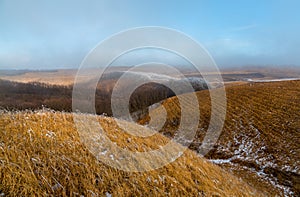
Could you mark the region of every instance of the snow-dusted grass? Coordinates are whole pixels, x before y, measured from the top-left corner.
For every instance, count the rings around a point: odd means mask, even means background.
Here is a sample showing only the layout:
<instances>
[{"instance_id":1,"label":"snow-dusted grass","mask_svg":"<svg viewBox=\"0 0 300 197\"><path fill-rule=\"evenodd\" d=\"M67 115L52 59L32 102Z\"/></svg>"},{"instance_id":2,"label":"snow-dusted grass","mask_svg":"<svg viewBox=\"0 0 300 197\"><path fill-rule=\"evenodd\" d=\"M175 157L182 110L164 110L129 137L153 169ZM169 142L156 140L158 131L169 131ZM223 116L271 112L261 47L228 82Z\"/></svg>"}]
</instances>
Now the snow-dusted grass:
<instances>
[{"instance_id":1,"label":"snow-dusted grass","mask_svg":"<svg viewBox=\"0 0 300 197\"><path fill-rule=\"evenodd\" d=\"M141 173L134 173L119 171L96 160L80 140L73 122L73 114L42 110L43 111L7 112L1 111L0 116L0 192L1 196L45 196L49 195L58 196L185 196L189 195L196 196L255 196L260 195L255 190L225 171L207 161L191 151L187 151L177 160L160 169ZM133 151L140 151L158 148L169 140L161 135L157 135L145 140L138 137L131 136L117 127L112 118L95 116L106 131L108 137L122 148L127 148ZM80 116L90 116L92 115L80 114ZM104 150L101 154L106 154Z\"/></svg>"}]
</instances>

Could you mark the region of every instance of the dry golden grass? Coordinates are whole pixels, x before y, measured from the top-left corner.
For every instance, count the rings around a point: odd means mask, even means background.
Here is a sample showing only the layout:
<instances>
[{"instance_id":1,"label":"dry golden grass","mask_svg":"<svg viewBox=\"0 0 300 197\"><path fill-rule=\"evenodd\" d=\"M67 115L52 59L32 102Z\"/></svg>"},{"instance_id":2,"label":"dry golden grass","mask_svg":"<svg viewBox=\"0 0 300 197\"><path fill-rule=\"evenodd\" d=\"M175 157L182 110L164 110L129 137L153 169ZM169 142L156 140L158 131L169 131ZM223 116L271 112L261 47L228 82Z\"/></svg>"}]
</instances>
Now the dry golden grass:
<instances>
[{"instance_id":1,"label":"dry golden grass","mask_svg":"<svg viewBox=\"0 0 300 197\"><path fill-rule=\"evenodd\" d=\"M207 161L191 151L186 151L182 157L160 169L141 173L135 173L120 171L105 165L98 161L94 157L81 142L73 122L72 114L47 111L28 112L1 112L0 117L0 193L9 196L100 196L112 194L114 196L257 196L261 195L242 181ZM129 147L133 150L139 150L139 147L147 147L156 148L159 143L163 144L168 140L161 135L155 135L155 138L146 140L135 138L131 141L127 142L128 136L117 127L112 118L99 117L99 121L107 131L108 136L119 145Z\"/></svg>"}]
</instances>

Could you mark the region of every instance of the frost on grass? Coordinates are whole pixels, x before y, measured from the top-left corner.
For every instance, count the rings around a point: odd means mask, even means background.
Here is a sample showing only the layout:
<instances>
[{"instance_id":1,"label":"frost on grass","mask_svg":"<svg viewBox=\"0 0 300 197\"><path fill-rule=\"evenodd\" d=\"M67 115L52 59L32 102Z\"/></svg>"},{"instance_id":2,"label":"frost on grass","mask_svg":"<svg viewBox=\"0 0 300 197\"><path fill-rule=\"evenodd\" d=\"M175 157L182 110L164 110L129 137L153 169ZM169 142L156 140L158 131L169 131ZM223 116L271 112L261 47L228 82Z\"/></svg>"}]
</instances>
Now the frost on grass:
<instances>
[{"instance_id":1,"label":"frost on grass","mask_svg":"<svg viewBox=\"0 0 300 197\"><path fill-rule=\"evenodd\" d=\"M245 183L240 181L231 175L223 171L219 168L206 162L191 151L186 151L182 156L172 163L159 169L142 173L126 172L117 170L100 162L89 152L84 144L80 140L70 113L49 112L44 110L38 113L32 112L2 112L0 119L1 126L0 145L0 175L6 178L0 177L0 191L6 196L22 195L27 196L39 196L46 195L55 196L70 195L83 196L118 196L118 194L127 194L133 196L159 196L167 193L171 196L176 196L197 195L200 191L208 196L217 193L222 196L236 196L241 193L246 196L250 196L256 192ZM97 116L110 129L106 134L116 136L116 140L124 139L124 145L133 144L127 142L128 136L121 132L116 132L112 119L108 118L110 122L105 121L103 117ZM135 141L136 145L158 146L150 141L138 141L132 137L131 142ZM161 135L156 138L156 142L167 140ZM99 154L107 154L103 148ZM147 177L151 177L151 182L147 182ZM228 182L228 177L235 182ZM119 159L114 154L113 159Z\"/></svg>"}]
</instances>

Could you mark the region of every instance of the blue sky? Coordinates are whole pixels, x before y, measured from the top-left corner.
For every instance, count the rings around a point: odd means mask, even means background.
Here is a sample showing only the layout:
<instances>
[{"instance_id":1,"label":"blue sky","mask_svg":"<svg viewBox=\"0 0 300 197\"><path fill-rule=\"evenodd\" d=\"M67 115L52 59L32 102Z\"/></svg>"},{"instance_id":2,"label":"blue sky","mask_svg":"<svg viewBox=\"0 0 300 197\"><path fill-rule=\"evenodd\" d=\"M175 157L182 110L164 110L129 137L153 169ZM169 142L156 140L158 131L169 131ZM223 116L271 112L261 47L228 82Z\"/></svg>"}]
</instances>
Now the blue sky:
<instances>
[{"instance_id":1,"label":"blue sky","mask_svg":"<svg viewBox=\"0 0 300 197\"><path fill-rule=\"evenodd\" d=\"M125 29L142 26L162 26L177 29L191 36L207 49L220 67L231 66L256 65L300 65L300 37L300 1L269 1L265 0L233 1L218 0L212 1L166 1L160 0L147 1L143 0L131 1L78 1L64 1L0 0L0 69L42 69L65 68L77 68L86 54L102 40L113 34Z\"/></svg>"}]
</instances>

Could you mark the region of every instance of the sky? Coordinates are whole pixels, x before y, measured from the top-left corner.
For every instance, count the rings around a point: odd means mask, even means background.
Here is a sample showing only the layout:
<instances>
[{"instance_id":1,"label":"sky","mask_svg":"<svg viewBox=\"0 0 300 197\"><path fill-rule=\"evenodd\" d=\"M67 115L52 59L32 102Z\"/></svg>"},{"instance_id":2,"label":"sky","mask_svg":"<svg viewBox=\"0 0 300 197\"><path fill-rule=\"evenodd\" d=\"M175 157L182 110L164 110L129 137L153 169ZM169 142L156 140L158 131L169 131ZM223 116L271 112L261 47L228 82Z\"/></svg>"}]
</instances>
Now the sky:
<instances>
[{"instance_id":1,"label":"sky","mask_svg":"<svg viewBox=\"0 0 300 197\"><path fill-rule=\"evenodd\" d=\"M161 26L178 30L190 36L207 49L219 67L259 65L268 65L285 66L289 65L300 66L300 11L300 1L282 0L256 0L241 1L225 0L204 1L198 0L193 1L133 0L82 1L78 0L61 1L57 0L46 1L30 0L0 0L0 69L43 69L78 68L84 57L100 42L111 35L127 29L143 26Z\"/></svg>"}]
</instances>

